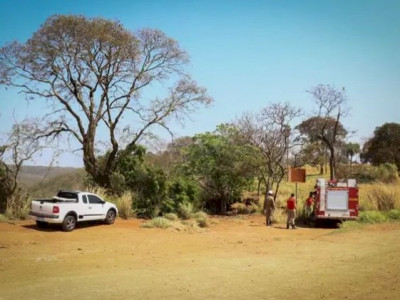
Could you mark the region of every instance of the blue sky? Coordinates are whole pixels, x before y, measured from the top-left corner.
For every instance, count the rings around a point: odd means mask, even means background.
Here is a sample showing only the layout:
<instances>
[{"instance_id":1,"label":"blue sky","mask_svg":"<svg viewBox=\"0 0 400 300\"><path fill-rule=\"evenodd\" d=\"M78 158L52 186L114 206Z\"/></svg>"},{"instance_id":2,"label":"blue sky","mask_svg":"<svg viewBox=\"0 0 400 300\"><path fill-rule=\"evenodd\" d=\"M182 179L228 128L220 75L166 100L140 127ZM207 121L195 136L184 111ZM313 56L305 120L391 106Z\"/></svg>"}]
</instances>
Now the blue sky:
<instances>
[{"instance_id":1,"label":"blue sky","mask_svg":"<svg viewBox=\"0 0 400 300\"><path fill-rule=\"evenodd\" d=\"M124 26L132 31L145 27L157 28L178 41L191 57L190 73L199 84L206 87L215 101L211 107L199 111L193 115L184 128L176 126L175 131L179 136L214 130L217 124L231 121L246 111L256 111L272 102L287 101L304 109L310 115L314 107L310 95L305 91L320 83L329 84L347 89L348 103L351 108L350 115L342 121L348 129L357 131L351 141L362 142L372 134L375 127L387 122L400 122L400 0L314 0L215 1L133 1L6 1L0 0L0 46L11 40L26 41L51 14L80 14L90 17L102 17L121 21ZM6 91L0 87L0 132L8 131L13 118L21 119L27 114L35 114L41 111L40 105L32 104L27 105L22 96L12 89ZM65 155L59 159L59 165L82 166L81 159L75 155ZM45 156L35 162L40 164L46 161Z\"/></svg>"}]
</instances>

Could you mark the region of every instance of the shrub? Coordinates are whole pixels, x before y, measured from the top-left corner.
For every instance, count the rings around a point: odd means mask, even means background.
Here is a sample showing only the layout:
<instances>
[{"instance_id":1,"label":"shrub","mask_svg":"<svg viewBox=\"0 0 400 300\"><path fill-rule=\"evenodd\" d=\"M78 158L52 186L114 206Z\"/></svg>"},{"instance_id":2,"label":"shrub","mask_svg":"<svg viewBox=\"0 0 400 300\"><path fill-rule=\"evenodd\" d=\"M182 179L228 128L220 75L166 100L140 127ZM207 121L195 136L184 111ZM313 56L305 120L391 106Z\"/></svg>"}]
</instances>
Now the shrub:
<instances>
[{"instance_id":1,"label":"shrub","mask_svg":"<svg viewBox=\"0 0 400 300\"><path fill-rule=\"evenodd\" d=\"M258 212L260 208L259 207L257 204L253 203L251 204L246 206L246 209L247 213L251 214L254 213Z\"/></svg>"},{"instance_id":2,"label":"shrub","mask_svg":"<svg viewBox=\"0 0 400 300\"><path fill-rule=\"evenodd\" d=\"M353 165L350 172L348 165L339 165L337 172L338 178L355 178L359 182L364 182L379 181L388 183L396 181L398 178L398 171L396 165L388 163L385 163L378 166L369 165L367 164Z\"/></svg>"},{"instance_id":3,"label":"shrub","mask_svg":"<svg viewBox=\"0 0 400 300\"><path fill-rule=\"evenodd\" d=\"M380 164L377 169L377 179L384 182L393 182L397 180L398 178L398 172L397 167L395 164L385 163L384 164Z\"/></svg>"},{"instance_id":4,"label":"shrub","mask_svg":"<svg viewBox=\"0 0 400 300\"><path fill-rule=\"evenodd\" d=\"M122 196L117 199L116 203L115 203L118 209L118 213L121 218L127 219L134 216L134 212L132 208L133 204L133 196L131 192L125 192Z\"/></svg>"},{"instance_id":5,"label":"shrub","mask_svg":"<svg viewBox=\"0 0 400 300\"><path fill-rule=\"evenodd\" d=\"M157 217L153 219L148 221L141 226L141 227L146 228L164 228L164 229L172 226L172 225L171 221L163 217Z\"/></svg>"},{"instance_id":6,"label":"shrub","mask_svg":"<svg viewBox=\"0 0 400 300\"><path fill-rule=\"evenodd\" d=\"M386 221L387 221L387 217L384 213L377 211L363 211L365 212L360 212L360 215L358 221L362 223L372 223L370 224L378 223L382 223Z\"/></svg>"},{"instance_id":7,"label":"shrub","mask_svg":"<svg viewBox=\"0 0 400 300\"><path fill-rule=\"evenodd\" d=\"M187 220L191 218L192 216L193 210L193 206L191 203L183 202L184 203L180 203L178 207L178 213L179 217L183 219L183 220Z\"/></svg>"},{"instance_id":8,"label":"shrub","mask_svg":"<svg viewBox=\"0 0 400 300\"><path fill-rule=\"evenodd\" d=\"M388 218L391 220L400 220L400 210L397 210L393 209L395 210L390 210L387 214Z\"/></svg>"},{"instance_id":9,"label":"shrub","mask_svg":"<svg viewBox=\"0 0 400 300\"><path fill-rule=\"evenodd\" d=\"M0 222L6 222L8 220L6 216L4 214L0 214Z\"/></svg>"},{"instance_id":10,"label":"shrub","mask_svg":"<svg viewBox=\"0 0 400 300\"><path fill-rule=\"evenodd\" d=\"M231 215L244 214L251 214L256 212L260 210L260 208L256 203L252 203L248 205L245 204L240 202L235 202L230 206L231 210Z\"/></svg>"},{"instance_id":11,"label":"shrub","mask_svg":"<svg viewBox=\"0 0 400 300\"><path fill-rule=\"evenodd\" d=\"M7 204L5 215L8 219L26 219L28 215L30 207L30 202L28 196L24 192L20 191L18 192L17 192L8 199Z\"/></svg>"},{"instance_id":12,"label":"shrub","mask_svg":"<svg viewBox=\"0 0 400 300\"><path fill-rule=\"evenodd\" d=\"M208 215L205 213L201 211L199 211L193 215L193 218L196 220L199 227L208 227L209 225Z\"/></svg>"},{"instance_id":13,"label":"shrub","mask_svg":"<svg viewBox=\"0 0 400 300\"><path fill-rule=\"evenodd\" d=\"M173 213L168 213L164 215L163 216L163 217L171 221L175 221L179 219L178 218L177 214Z\"/></svg>"},{"instance_id":14,"label":"shrub","mask_svg":"<svg viewBox=\"0 0 400 300\"><path fill-rule=\"evenodd\" d=\"M233 214L246 214L247 212L246 205L244 203L236 202L234 203L230 206L231 210L235 213Z\"/></svg>"}]
</instances>

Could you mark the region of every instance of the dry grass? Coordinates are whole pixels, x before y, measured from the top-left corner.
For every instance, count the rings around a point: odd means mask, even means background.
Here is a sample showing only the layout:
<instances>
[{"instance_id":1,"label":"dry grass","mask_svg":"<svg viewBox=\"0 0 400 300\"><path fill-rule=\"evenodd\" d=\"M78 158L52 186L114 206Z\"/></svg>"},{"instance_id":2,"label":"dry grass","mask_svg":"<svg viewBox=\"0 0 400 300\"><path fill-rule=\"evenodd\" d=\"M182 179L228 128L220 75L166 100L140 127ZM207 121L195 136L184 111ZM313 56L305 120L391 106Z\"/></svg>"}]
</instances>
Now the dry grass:
<instances>
[{"instance_id":1,"label":"dry grass","mask_svg":"<svg viewBox=\"0 0 400 300\"><path fill-rule=\"evenodd\" d=\"M133 204L133 199L134 195L130 192L125 192L121 197L117 198L116 203L115 203L118 209L118 215L123 218L127 219L134 216L134 212L132 208Z\"/></svg>"},{"instance_id":2,"label":"dry grass","mask_svg":"<svg viewBox=\"0 0 400 300\"><path fill-rule=\"evenodd\" d=\"M151 220L150 220L143 224L142 225L141 227L146 228L163 228L163 229L174 226L173 225L173 223L169 220L163 217L157 217Z\"/></svg>"},{"instance_id":3,"label":"dry grass","mask_svg":"<svg viewBox=\"0 0 400 300\"><path fill-rule=\"evenodd\" d=\"M107 194L107 190L104 188L96 186L90 186L92 187L87 187L87 192L92 193L97 195L104 200L106 200L108 196Z\"/></svg>"},{"instance_id":4,"label":"dry grass","mask_svg":"<svg viewBox=\"0 0 400 300\"><path fill-rule=\"evenodd\" d=\"M30 202L27 194L23 192L17 192L12 196L8 199L7 204L5 215L8 219L26 219L28 215L30 208Z\"/></svg>"},{"instance_id":5,"label":"dry grass","mask_svg":"<svg viewBox=\"0 0 400 300\"><path fill-rule=\"evenodd\" d=\"M400 209L400 182L399 180L393 183L383 183L361 184L359 187L360 209L365 210L374 210L387 211L393 209Z\"/></svg>"}]
</instances>

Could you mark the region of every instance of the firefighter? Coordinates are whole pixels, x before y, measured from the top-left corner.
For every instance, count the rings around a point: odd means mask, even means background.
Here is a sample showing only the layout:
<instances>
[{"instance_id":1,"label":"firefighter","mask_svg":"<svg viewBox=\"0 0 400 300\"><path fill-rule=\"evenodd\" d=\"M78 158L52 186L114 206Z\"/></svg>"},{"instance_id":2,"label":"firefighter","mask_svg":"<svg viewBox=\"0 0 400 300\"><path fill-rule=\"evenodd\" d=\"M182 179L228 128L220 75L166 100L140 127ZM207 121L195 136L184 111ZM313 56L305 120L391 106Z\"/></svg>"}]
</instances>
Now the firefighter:
<instances>
[{"instance_id":1,"label":"firefighter","mask_svg":"<svg viewBox=\"0 0 400 300\"><path fill-rule=\"evenodd\" d=\"M267 194L265 198L263 209L266 217L266 226L272 226L272 219L275 208L275 201L273 196L273 192L270 190Z\"/></svg>"},{"instance_id":2,"label":"firefighter","mask_svg":"<svg viewBox=\"0 0 400 300\"><path fill-rule=\"evenodd\" d=\"M296 209L296 197L295 199L293 192L290 197L287 201L287 229L289 229L290 224L294 230L295 229L296 229L295 225Z\"/></svg>"},{"instance_id":3,"label":"firefighter","mask_svg":"<svg viewBox=\"0 0 400 300\"><path fill-rule=\"evenodd\" d=\"M305 216L305 222L306 224L309 220L313 211L314 198L313 197L314 193L310 191L309 196L306 200L304 204Z\"/></svg>"}]
</instances>

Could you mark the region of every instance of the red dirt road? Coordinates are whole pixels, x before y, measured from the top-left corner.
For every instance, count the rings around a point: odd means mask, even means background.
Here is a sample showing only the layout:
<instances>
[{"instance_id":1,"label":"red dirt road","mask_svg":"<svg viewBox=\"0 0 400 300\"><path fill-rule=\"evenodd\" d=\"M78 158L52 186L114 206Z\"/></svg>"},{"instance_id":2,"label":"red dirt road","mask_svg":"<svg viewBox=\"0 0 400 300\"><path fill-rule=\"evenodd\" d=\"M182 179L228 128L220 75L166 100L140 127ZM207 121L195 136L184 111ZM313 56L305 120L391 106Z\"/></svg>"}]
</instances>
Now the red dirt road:
<instances>
[{"instance_id":1,"label":"red dirt road","mask_svg":"<svg viewBox=\"0 0 400 300\"><path fill-rule=\"evenodd\" d=\"M276 225L272 228L265 228L261 215L244 218L212 218L215 224L205 229L182 230L170 229L141 229L139 220L119 220L112 226L101 225L83 226L70 233L60 232L57 227L39 231L31 220L13 224L0 223L0 299L219 299L400 299L400 223L364 226L352 226L346 230L328 229L300 228L296 230L286 230L283 225Z\"/></svg>"}]
</instances>

